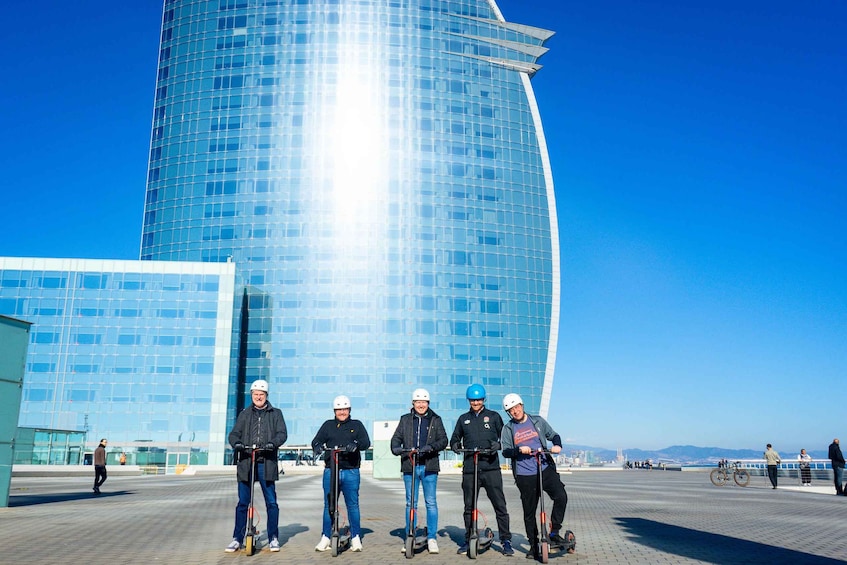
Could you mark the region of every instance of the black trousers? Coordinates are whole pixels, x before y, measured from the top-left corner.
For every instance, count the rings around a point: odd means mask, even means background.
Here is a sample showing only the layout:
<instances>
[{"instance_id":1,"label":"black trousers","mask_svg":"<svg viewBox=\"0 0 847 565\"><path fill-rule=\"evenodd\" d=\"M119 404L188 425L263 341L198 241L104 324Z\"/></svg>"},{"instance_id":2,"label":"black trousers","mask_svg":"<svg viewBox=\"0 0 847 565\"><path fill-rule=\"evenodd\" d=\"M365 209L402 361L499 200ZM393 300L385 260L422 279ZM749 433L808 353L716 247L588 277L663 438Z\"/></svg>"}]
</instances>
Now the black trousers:
<instances>
[{"instance_id":1,"label":"black trousers","mask_svg":"<svg viewBox=\"0 0 847 565\"><path fill-rule=\"evenodd\" d=\"M95 471L94 488L98 488L107 480L107 475L106 466L95 466Z\"/></svg>"},{"instance_id":2,"label":"black trousers","mask_svg":"<svg viewBox=\"0 0 847 565\"><path fill-rule=\"evenodd\" d=\"M767 465L767 473L770 481L773 487L777 487L778 467L775 465Z\"/></svg>"},{"instance_id":3,"label":"black trousers","mask_svg":"<svg viewBox=\"0 0 847 565\"><path fill-rule=\"evenodd\" d=\"M485 471L479 470L478 483L478 489L484 488L488 498L494 508L500 541L511 540L511 533L509 527L509 518L503 488L502 474L500 469ZM476 494L473 488L474 478L472 473L464 473L462 480L462 486L464 502L465 541L470 538L474 498Z\"/></svg>"},{"instance_id":4,"label":"black trousers","mask_svg":"<svg viewBox=\"0 0 847 565\"><path fill-rule=\"evenodd\" d=\"M532 548L538 540L538 528L536 514L540 496L537 475L523 476L519 474L516 478L516 484L520 492L527 538ZM550 516L550 525L549 532L558 532L562 526L568 500L565 488L558 474L552 466L548 465L542 472L543 487L544 491L553 500L553 507Z\"/></svg>"},{"instance_id":5,"label":"black trousers","mask_svg":"<svg viewBox=\"0 0 847 565\"><path fill-rule=\"evenodd\" d=\"M802 467L800 468L801 476L801 482L805 484L807 483L811 483L811 471L809 467Z\"/></svg>"}]
</instances>

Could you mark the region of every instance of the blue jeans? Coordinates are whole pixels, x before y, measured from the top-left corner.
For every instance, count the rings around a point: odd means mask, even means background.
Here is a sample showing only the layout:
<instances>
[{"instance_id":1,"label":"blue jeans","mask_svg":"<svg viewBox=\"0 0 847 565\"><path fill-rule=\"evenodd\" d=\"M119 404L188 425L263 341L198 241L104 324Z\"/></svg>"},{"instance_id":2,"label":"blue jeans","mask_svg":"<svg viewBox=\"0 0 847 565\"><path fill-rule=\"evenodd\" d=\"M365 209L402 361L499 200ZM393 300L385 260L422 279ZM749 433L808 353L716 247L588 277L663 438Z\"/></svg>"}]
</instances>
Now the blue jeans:
<instances>
[{"instance_id":1,"label":"blue jeans","mask_svg":"<svg viewBox=\"0 0 847 565\"><path fill-rule=\"evenodd\" d=\"M264 498L267 511L267 529L268 541L278 537L279 509L277 502L274 481L266 481L262 478L257 477L256 482L260 485ZM236 539L243 543L247 526L247 511L250 503L251 487L249 483L238 481L238 495L239 499L235 515L235 526L233 532L233 539Z\"/></svg>"},{"instance_id":2,"label":"blue jeans","mask_svg":"<svg viewBox=\"0 0 847 565\"><path fill-rule=\"evenodd\" d=\"M843 481L844 467L839 467L833 466L834 480L836 491L839 495L843 492L842 481Z\"/></svg>"},{"instance_id":3,"label":"blue jeans","mask_svg":"<svg viewBox=\"0 0 847 565\"><path fill-rule=\"evenodd\" d=\"M426 513L427 535L428 539L436 539L438 516L438 512L436 496L438 473L434 472L427 473L424 465L419 465L415 467L414 472L418 480L418 492L414 492L414 505L416 522L413 526L417 527L417 504L419 497L420 485L422 485L426 508ZM408 533L409 525L409 514L412 507L412 473L404 473L403 476L405 486L406 498L406 530Z\"/></svg>"},{"instance_id":4,"label":"blue jeans","mask_svg":"<svg viewBox=\"0 0 847 565\"><path fill-rule=\"evenodd\" d=\"M359 469L341 469L339 476L339 489L344 498L350 529L351 538L360 535L360 518L359 497L360 475ZM325 468L323 478L324 504L322 535L329 537L332 531L332 517L330 516L328 503L331 484L331 469Z\"/></svg>"}]
</instances>

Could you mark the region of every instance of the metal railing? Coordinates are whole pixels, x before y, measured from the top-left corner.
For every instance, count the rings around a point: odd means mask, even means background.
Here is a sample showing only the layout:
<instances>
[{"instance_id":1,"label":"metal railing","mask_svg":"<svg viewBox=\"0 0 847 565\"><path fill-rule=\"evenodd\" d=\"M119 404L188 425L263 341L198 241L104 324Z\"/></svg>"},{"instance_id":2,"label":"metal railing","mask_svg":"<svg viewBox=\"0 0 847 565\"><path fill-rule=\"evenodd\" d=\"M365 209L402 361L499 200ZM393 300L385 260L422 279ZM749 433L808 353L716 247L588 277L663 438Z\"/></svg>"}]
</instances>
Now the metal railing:
<instances>
[{"instance_id":1,"label":"metal railing","mask_svg":"<svg viewBox=\"0 0 847 565\"><path fill-rule=\"evenodd\" d=\"M834 477L830 460L826 459L814 459L808 462L812 480L819 481L826 481L828 485L833 485ZM734 460L730 462L737 462L753 476L762 476L767 477L767 462L763 459L748 459L746 460ZM793 478L800 482L800 462L795 459L791 460L783 460L778 467L778 477L783 478Z\"/></svg>"}]
</instances>

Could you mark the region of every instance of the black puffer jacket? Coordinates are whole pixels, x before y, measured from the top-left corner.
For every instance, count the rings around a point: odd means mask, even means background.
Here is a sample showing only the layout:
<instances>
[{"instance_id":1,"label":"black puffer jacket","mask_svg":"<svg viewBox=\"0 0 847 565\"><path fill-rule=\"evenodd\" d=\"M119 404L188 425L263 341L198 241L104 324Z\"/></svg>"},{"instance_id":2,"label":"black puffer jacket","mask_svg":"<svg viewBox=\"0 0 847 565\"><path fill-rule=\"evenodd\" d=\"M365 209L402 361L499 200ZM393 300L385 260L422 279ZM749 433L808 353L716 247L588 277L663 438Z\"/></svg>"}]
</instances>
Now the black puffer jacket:
<instances>
[{"instance_id":1,"label":"black puffer jacket","mask_svg":"<svg viewBox=\"0 0 847 565\"><path fill-rule=\"evenodd\" d=\"M229 442L233 449L236 443L240 443L247 447L254 445L262 447L269 443L274 445L274 451L262 451L257 453L257 457L264 469L264 480L269 481L275 481L279 479L279 468L277 458L277 452L280 446L284 444L287 439L287 429L282 412L267 402L266 408L260 410L253 405L245 409L238 415L235 425L229 435ZM241 482L249 482L250 460L250 454L239 454L237 473L237 479Z\"/></svg>"},{"instance_id":2,"label":"black puffer jacket","mask_svg":"<svg viewBox=\"0 0 847 565\"><path fill-rule=\"evenodd\" d=\"M438 455L448 444L446 433L441 417L430 409L421 417L412 408L409 414L404 414L401 418L391 440L391 449L393 454L401 455L403 449L419 449L425 445L429 445L433 449L429 453L419 456L419 464L424 464L427 472L432 473L438 473L440 469L439 459ZM401 472L406 473L412 473L411 459L404 454L401 460Z\"/></svg>"}]
</instances>

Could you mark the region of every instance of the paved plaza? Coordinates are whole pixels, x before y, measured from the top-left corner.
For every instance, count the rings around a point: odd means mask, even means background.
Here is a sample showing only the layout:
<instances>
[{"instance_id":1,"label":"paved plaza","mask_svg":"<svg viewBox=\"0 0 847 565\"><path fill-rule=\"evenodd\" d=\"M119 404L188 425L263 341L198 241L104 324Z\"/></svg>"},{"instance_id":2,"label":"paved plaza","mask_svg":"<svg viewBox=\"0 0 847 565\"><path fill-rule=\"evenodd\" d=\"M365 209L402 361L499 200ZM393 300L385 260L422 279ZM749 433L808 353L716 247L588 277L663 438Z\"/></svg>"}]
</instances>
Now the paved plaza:
<instances>
[{"instance_id":1,"label":"paved plaza","mask_svg":"<svg viewBox=\"0 0 847 565\"><path fill-rule=\"evenodd\" d=\"M11 484L10 508L0 509L0 563L53 564L63 562L103 564L225 564L249 562L308 563L402 563L403 489L401 480L377 480L363 474L361 497L364 552L345 552L336 558L313 550L319 538L322 493L318 474L288 474L277 484L281 510L280 553L271 553L264 547L259 555L227 554L222 551L231 538L236 492L233 476L111 476L99 497L92 496L90 477L14 477ZM551 553L550 564L663 563L804 563L819 564L843 563L847 558L844 533L847 522L847 498L790 487L773 491L762 477L754 477L750 487L713 487L706 473L632 470L564 473L569 497L566 526L577 534L576 554ZM467 557L455 554L463 537L460 476L441 475L438 486L440 555L418 553L413 561L427 564L464 563ZM504 476L516 551L514 558L501 555L498 543L477 558L482 564L522 564L528 546L524 535L517 490L508 474ZM481 508L491 526L496 529L493 511L483 495ZM258 510L264 521L264 505L259 501Z\"/></svg>"}]
</instances>

